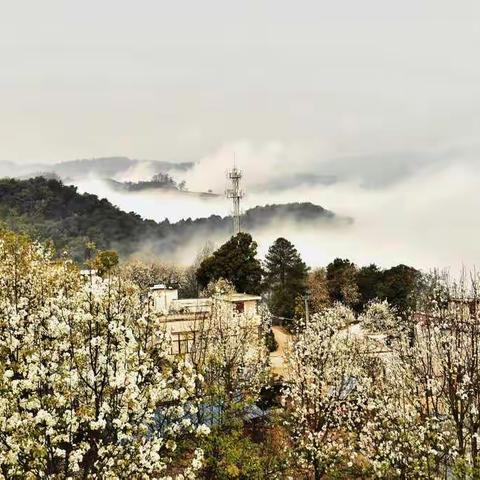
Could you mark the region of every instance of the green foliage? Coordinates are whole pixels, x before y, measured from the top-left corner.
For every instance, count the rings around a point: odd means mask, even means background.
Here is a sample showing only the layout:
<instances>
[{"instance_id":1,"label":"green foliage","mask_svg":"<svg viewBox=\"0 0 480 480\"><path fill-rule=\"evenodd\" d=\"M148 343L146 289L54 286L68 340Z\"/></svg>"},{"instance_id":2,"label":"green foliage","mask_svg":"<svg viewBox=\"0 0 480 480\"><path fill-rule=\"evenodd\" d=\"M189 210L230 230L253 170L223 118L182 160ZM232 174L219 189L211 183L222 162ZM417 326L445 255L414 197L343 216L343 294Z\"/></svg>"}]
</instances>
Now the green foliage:
<instances>
[{"instance_id":1,"label":"green foliage","mask_svg":"<svg viewBox=\"0 0 480 480\"><path fill-rule=\"evenodd\" d=\"M261 461L258 445L253 442L243 431L243 425L241 421L232 421L231 424L218 429L214 429L206 441L204 447L206 462L204 470L200 478L215 480L229 480L233 479L246 480L261 478Z\"/></svg>"},{"instance_id":2,"label":"green foliage","mask_svg":"<svg viewBox=\"0 0 480 480\"><path fill-rule=\"evenodd\" d=\"M378 288L379 293L378 297L381 299L387 299L390 304L398 311L401 316L406 317L412 312L416 305L417 295L422 277L421 273L414 268L402 264L384 271L382 274L382 281Z\"/></svg>"},{"instance_id":3,"label":"green foliage","mask_svg":"<svg viewBox=\"0 0 480 480\"><path fill-rule=\"evenodd\" d=\"M296 298L304 294L306 290L306 281L308 268L301 258L293 244L284 238L280 237L273 244L269 249L265 261L265 283L269 286L270 292L269 306L272 313L277 316L288 318L292 318L295 313L295 306Z\"/></svg>"},{"instance_id":4,"label":"green foliage","mask_svg":"<svg viewBox=\"0 0 480 480\"><path fill-rule=\"evenodd\" d=\"M414 268L401 264L385 270L381 270L374 264L358 269L355 264L346 259L337 259L327 266L327 279L329 292L331 300L340 302L350 306L358 312L362 311L372 300L387 300L399 315L406 318L415 307L417 301L417 297L421 290L422 274Z\"/></svg>"},{"instance_id":5,"label":"green foliage","mask_svg":"<svg viewBox=\"0 0 480 480\"><path fill-rule=\"evenodd\" d=\"M248 427L240 418L232 418L221 426L214 428L210 436L206 438L202 447L205 452L206 463L204 469L199 473L199 478L205 480L278 480L286 478L288 466L285 444L282 444L282 439L275 427L256 424L252 430L256 433L253 439Z\"/></svg>"},{"instance_id":6,"label":"green foliage","mask_svg":"<svg viewBox=\"0 0 480 480\"><path fill-rule=\"evenodd\" d=\"M480 463L480 458L476 458L477 466L475 467L469 464L467 460L463 457L459 457L456 461L452 469L454 476L451 477L454 479L474 479L476 480L480 478L480 468L477 464Z\"/></svg>"},{"instance_id":7,"label":"green foliage","mask_svg":"<svg viewBox=\"0 0 480 480\"><path fill-rule=\"evenodd\" d=\"M160 235L160 225L150 221L146 221L136 214L124 212L110 204L107 200L88 194L79 194L75 187L64 185L55 179L47 180L41 177L28 180L0 179L0 217L12 230L25 232L42 240L52 239L58 251L68 250L77 261L86 261L85 244L92 240L100 250L107 250L118 244L118 250L121 255L128 255L137 249L142 239Z\"/></svg>"},{"instance_id":8,"label":"green foliage","mask_svg":"<svg viewBox=\"0 0 480 480\"><path fill-rule=\"evenodd\" d=\"M370 264L370 265L362 267L357 271L357 281L360 294L360 302L363 307L373 300L379 298L380 296L379 288L382 282L382 271L374 264Z\"/></svg>"},{"instance_id":9,"label":"green foliage","mask_svg":"<svg viewBox=\"0 0 480 480\"><path fill-rule=\"evenodd\" d=\"M98 252L95 258L90 263L90 267L98 271L99 275L103 275L107 273L112 271L119 263L119 258L118 253L112 250L107 250Z\"/></svg>"},{"instance_id":10,"label":"green foliage","mask_svg":"<svg viewBox=\"0 0 480 480\"><path fill-rule=\"evenodd\" d=\"M265 336L265 340L267 348L269 352L273 352L277 350L278 348L278 343L275 338L273 331L270 327L266 332Z\"/></svg>"},{"instance_id":11,"label":"green foliage","mask_svg":"<svg viewBox=\"0 0 480 480\"><path fill-rule=\"evenodd\" d=\"M334 213L310 202L305 202L299 203L298 202L286 204L275 204L263 206L258 206L246 211L242 218L242 225L247 229L252 229L258 227L263 227L269 223L274 219L279 222L293 219L297 222L307 222L311 225L312 223L334 221L338 220Z\"/></svg>"},{"instance_id":12,"label":"green foliage","mask_svg":"<svg viewBox=\"0 0 480 480\"><path fill-rule=\"evenodd\" d=\"M151 178L151 180L145 181L133 182L129 181L125 182L120 182L110 179L107 181L110 186L116 190L122 191L135 192L152 189L161 189L180 190L180 186L175 181L168 173L158 173ZM186 185L184 181L181 183L184 191Z\"/></svg>"},{"instance_id":13,"label":"green foliage","mask_svg":"<svg viewBox=\"0 0 480 480\"><path fill-rule=\"evenodd\" d=\"M336 258L334 261L327 266L327 275L328 288L331 299L334 302L340 302L348 306L353 307L358 304L360 296L357 281L357 267L347 259Z\"/></svg>"},{"instance_id":14,"label":"green foliage","mask_svg":"<svg viewBox=\"0 0 480 480\"><path fill-rule=\"evenodd\" d=\"M281 317L287 320L283 320L282 324L288 327L288 323L292 320L295 313L295 297L292 298L291 294L285 289L278 286L274 286L271 290L268 301L268 306L273 315L277 317Z\"/></svg>"},{"instance_id":15,"label":"green foliage","mask_svg":"<svg viewBox=\"0 0 480 480\"><path fill-rule=\"evenodd\" d=\"M198 233L207 231L214 234L227 236L231 226L231 218L215 215L195 220L189 218L175 223L146 220L133 212L127 213L112 205L109 201L87 193L79 194L76 187L62 184L59 180L39 177L26 180L20 180L9 178L0 179L0 218L11 230L28 234L32 237L43 241L52 240L58 252L66 251L78 262L83 262L89 258L85 248L86 242L94 242L100 250L116 250L122 259L142 251L151 256L168 254ZM335 220L335 216L321 207L308 203L296 203L284 205L271 205L264 207L257 207L246 212L242 222L246 229L263 226L275 218L285 219L298 218L307 222ZM89 167L90 163L81 161L61 165L69 169L61 172L67 176L70 168L80 171ZM106 159L96 166L104 168L102 175L108 176L113 164Z\"/></svg>"},{"instance_id":16,"label":"green foliage","mask_svg":"<svg viewBox=\"0 0 480 480\"><path fill-rule=\"evenodd\" d=\"M257 251L257 244L252 239L250 234L242 232L233 237L212 254L202 261L196 273L197 278L199 285L203 288L207 287L210 282L221 279L225 279L232 284L237 292L246 293L258 294L261 290L262 269L259 261L256 257Z\"/></svg>"}]
</instances>

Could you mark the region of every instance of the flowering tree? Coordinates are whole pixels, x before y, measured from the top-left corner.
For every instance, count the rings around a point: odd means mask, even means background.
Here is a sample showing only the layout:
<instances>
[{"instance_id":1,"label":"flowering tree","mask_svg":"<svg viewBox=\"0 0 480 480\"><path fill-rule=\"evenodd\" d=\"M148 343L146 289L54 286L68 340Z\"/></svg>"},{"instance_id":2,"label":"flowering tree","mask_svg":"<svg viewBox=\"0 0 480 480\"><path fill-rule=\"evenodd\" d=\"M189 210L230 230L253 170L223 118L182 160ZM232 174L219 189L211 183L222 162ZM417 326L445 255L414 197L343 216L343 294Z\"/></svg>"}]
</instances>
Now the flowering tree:
<instances>
[{"instance_id":1,"label":"flowering tree","mask_svg":"<svg viewBox=\"0 0 480 480\"><path fill-rule=\"evenodd\" d=\"M232 297L235 293L232 284L221 279L209 284L204 294L212 299L211 312L206 316L201 316L193 323L191 333L192 343L189 355L191 362L201 381L197 382L197 397L202 398L197 414L197 423L206 423L211 426L211 433L202 444L206 453L204 467L200 473L200 478L210 479L253 478L279 478L271 475L267 477L261 476L261 472L272 469L264 455L264 449L250 438L246 426L246 419L253 409L262 388L266 385L268 376L268 354L262 329L263 321L260 312L245 310L241 312L237 311Z\"/></svg>"},{"instance_id":2,"label":"flowering tree","mask_svg":"<svg viewBox=\"0 0 480 480\"><path fill-rule=\"evenodd\" d=\"M442 420L442 430L451 436L451 446L444 456L445 468L457 469L461 478L480 478L480 454L479 450L480 422L480 301L478 297L478 279L473 276L470 283L463 278L457 283L450 283L447 278L438 276L431 278L430 287L422 305L422 310L416 313L415 343L409 348L404 346L400 353L405 366L409 371L415 384L423 408L422 415Z\"/></svg>"},{"instance_id":3,"label":"flowering tree","mask_svg":"<svg viewBox=\"0 0 480 480\"><path fill-rule=\"evenodd\" d=\"M388 357L381 362L383 370L380 375L372 378L369 387L366 408L362 414L362 426L360 436L360 450L363 456L368 459L372 471L378 478L401 479L437 479L440 472L439 466L448 452L449 443L449 432L445 430L440 417L433 415L425 415L425 407L418 393L417 386L406 365L396 357Z\"/></svg>"},{"instance_id":4,"label":"flowering tree","mask_svg":"<svg viewBox=\"0 0 480 480\"><path fill-rule=\"evenodd\" d=\"M358 318L362 323L362 327L372 333L378 333L387 334L399 331L399 321L394 312L387 301L377 301L375 302L369 302L364 310L363 314Z\"/></svg>"},{"instance_id":5,"label":"flowering tree","mask_svg":"<svg viewBox=\"0 0 480 480\"><path fill-rule=\"evenodd\" d=\"M186 364L167 359L167 338L163 335L159 319L141 306L137 288L112 274L103 279L95 277L82 281L76 268L68 261L55 261L48 249L21 237L6 233L0 239L0 422L0 472L7 478L144 478L164 478L168 474L177 472L189 479L200 466L201 451L197 451L182 463L175 452L178 439L186 432L195 433L185 411L194 391L195 375ZM175 470L170 464L175 457Z\"/></svg>"},{"instance_id":6,"label":"flowering tree","mask_svg":"<svg viewBox=\"0 0 480 480\"><path fill-rule=\"evenodd\" d=\"M370 304L358 319L364 330L348 328L356 320L351 310L339 304L314 317L294 341L289 358L289 376L284 400L287 413L287 426L296 456L304 467L317 479L347 469L347 478L370 477L400 479L437 478L441 471L440 466L450 453L449 431L440 415L430 414L418 387L418 380L404 352L415 355L419 363L425 359L410 344L408 331L396 328L394 315L388 304L381 302ZM396 329L395 346L379 348L378 333L388 333Z\"/></svg>"},{"instance_id":7,"label":"flowering tree","mask_svg":"<svg viewBox=\"0 0 480 480\"><path fill-rule=\"evenodd\" d=\"M155 284L162 283L169 287L177 287L183 284L185 272L181 267L165 262L144 262L139 259L133 259L121 266L121 274L138 286L142 291L146 291Z\"/></svg>"},{"instance_id":8,"label":"flowering tree","mask_svg":"<svg viewBox=\"0 0 480 480\"><path fill-rule=\"evenodd\" d=\"M350 463L357 453L355 433L359 427L356 422L365 402L363 378L364 378L362 344L349 336L340 334L345 325L345 320L354 314L339 305L314 316L297 337L288 356L289 370L287 386L285 392L284 403L288 411L287 424L296 457L304 467L313 471L315 480L319 480L336 466Z\"/></svg>"},{"instance_id":9,"label":"flowering tree","mask_svg":"<svg viewBox=\"0 0 480 480\"><path fill-rule=\"evenodd\" d=\"M420 307L408 322L413 328L400 330L391 345L391 351L385 363L386 374L381 382L376 382L369 395L370 412L362 439L365 453L370 459L377 473L392 478L443 478L456 473L459 478L480 478L478 446L480 398L479 345L480 334L478 312L477 282L474 278L470 286L463 278L458 284L450 283L446 277L432 275L425 287ZM390 322L388 316L376 307L372 316L363 323L375 329L379 324L388 331Z\"/></svg>"},{"instance_id":10,"label":"flowering tree","mask_svg":"<svg viewBox=\"0 0 480 480\"><path fill-rule=\"evenodd\" d=\"M234 304L228 299L234 292L232 285L222 279L209 285L208 290L212 298L212 308L209 317L199 319L195 324L195 342L189 359L203 380L200 385L201 391L197 393L211 406L215 405L215 414L221 414L251 403L256 400L261 389L265 385L268 375L268 352L265 344L262 318L259 312L237 312Z\"/></svg>"}]
</instances>

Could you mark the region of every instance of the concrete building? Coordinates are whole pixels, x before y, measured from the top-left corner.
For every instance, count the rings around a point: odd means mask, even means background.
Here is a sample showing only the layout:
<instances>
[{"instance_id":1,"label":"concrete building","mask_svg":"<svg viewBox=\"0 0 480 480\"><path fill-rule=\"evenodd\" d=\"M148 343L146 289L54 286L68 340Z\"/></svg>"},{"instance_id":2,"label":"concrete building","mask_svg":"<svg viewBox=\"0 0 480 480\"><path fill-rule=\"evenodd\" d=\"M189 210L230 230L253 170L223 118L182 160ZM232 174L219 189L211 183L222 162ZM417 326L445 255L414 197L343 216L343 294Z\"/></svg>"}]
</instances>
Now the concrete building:
<instances>
[{"instance_id":1,"label":"concrete building","mask_svg":"<svg viewBox=\"0 0 480 480\"><path fill-rule=\"evenodd\" d=\"M190 354L201 342L206 336L204 332L208 329L214 306L218 302L224 304L232 308L234 312L244 313L253 319L260 328L261 321L258 311L258 303L262 297L254 295L239 293L220 295L214 298L202 298L178 299L178 289L171 289L162 284L152 287L150 293L153 306L155 310L162 314L162 319L165 324L166 331L171 335L172 341L171 354Z\"/></svg>"}]
</instances>

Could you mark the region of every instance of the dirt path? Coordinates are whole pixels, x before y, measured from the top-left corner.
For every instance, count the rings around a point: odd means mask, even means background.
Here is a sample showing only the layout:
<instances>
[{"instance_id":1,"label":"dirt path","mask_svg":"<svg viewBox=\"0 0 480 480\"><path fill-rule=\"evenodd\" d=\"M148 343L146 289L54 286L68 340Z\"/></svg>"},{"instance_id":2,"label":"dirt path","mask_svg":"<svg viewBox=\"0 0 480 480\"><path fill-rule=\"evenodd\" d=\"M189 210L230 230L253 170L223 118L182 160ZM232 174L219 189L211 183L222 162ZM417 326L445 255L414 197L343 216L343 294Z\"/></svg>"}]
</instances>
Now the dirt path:
<instances>
[{"instance_id":1,"label":"dirt path","mask_svg":"<svg viewBox=\"0 0 480 480\"><path fill-rule=\"evenodd\" d=\"M273 326L272 328L278 347L276 351L270 354L270 358L272 373L277 376L281 377L285 377L285 357L287 349L287 345L290 340L293 336L283 327L277 326Z\"/></svg>"}]
</instances>

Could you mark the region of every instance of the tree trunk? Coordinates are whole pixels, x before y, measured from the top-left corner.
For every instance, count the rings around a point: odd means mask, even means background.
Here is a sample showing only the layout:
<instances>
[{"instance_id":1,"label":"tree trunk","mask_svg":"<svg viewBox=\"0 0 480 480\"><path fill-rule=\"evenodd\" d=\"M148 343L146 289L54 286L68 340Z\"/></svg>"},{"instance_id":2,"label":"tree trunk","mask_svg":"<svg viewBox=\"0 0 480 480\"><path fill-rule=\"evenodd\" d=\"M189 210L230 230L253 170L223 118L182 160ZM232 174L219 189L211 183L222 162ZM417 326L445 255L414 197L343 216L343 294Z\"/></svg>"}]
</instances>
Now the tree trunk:
<instances>
[{"instance_id":1,"label":"tree trunk","mask_svg":"<svg viewBox=\"0 0 480 480\"><path fill-rule=\"evenodd\" d=\"M314 480L322 480L325 470L319 463L320 462L314 462Z\"/></svg>"}]
</instances>

